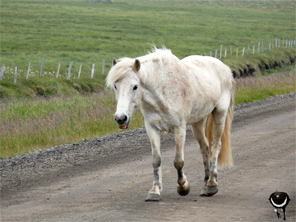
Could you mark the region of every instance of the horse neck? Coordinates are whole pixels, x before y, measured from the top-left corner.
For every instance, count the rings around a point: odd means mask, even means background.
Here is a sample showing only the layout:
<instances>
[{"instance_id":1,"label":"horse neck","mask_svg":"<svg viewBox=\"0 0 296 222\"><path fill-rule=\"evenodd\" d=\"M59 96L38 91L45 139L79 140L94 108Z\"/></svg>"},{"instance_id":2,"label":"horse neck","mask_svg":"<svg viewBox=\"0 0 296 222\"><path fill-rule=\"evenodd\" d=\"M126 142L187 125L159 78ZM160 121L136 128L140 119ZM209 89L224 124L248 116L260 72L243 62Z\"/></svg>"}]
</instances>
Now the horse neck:
<instances>
[{"instance_id":1,"label":"horse neck","mask_svg":"<svg viewBox=\"0 0 296 222\"><path fill-rule=\"evenodd\" d=\"M169 81L170 83L170 78L174 78L176 67L178 67L178 69L182 69L183 66L180 61L177 57L173 56L173 58L167 58L160 60L150 60L144 63L145 68L144 72L146 72L144 78L140 78L141 86L142 90L141 101L152 105L156 100L159 104L158 105L168 102L169 101L164 101L163 96L163 91L166 86Z\"/></svg>"},{"instance_id":2,"label":"horse neck","mask_svg":"<svg viewBox=\"0 0 296 222\"><path fill-rule=\"evenodd\" d=\"M153 52L151 55L147 55L139 58L142 64L143 62L144 69L140 76L141 83L144 85L150 85L151 83L151 87L158 84L154 81L157 79L163 77L168 73L174 73L175 66L179 69L183 66L182 62L177 57L172 54L162 54L158 55L158 54L154 55Z\"/></svg>"}]
</instances>

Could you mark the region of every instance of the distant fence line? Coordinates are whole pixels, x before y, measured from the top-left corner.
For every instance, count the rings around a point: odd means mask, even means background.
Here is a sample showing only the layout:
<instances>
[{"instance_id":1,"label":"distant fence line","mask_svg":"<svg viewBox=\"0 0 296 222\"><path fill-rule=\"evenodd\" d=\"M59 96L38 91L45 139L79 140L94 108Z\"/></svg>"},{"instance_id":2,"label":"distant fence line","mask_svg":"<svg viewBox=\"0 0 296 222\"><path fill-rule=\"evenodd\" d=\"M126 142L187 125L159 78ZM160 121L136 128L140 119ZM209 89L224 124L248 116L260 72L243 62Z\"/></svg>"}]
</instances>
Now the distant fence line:
<instances>
[{"instance_id":1,"label":"distant fence line","mask_svg":"<svg viewBox=\"0 0 296 222\"><path fill-rule=\"evenodd\" d=\"M67 74L67 80L70 80L72 67L73 61L70 61ZM5 64L3 62L1 65L0 78L0 80L2 80L4 75L5 68ZM45 58L42 58L40 72L40 76L43 76L44 72L44 68ZM14 83L17 83L18 70L18 66L15 67L14 78ZM28 80L31 69L31 62L29 62L27 71L26 76L26 80L27 78ZM92 65L91 74L90 73L91 80L94 76L95 68L95 63L93 63ZM59 78L60 74L61 61L60 63L59 61L58 70L57 68L56 78ZM82 65L81 63L79 68L78 75L78 79L80 78L82 69ZM103 75L104 75L105 69L105 59L103 59L102 74Z\"/></svg>"},{"instance_id":2,"label":"distant fence line","mask_svg":"<svg viewBox=\"0 0 296 222\"><path fill-rule=\"evenodd\" d=\"M270 49L275 48L283 47L290 48L296 45L296 40L292 39L279 39L277 38L270 41L269 40L268 46L268 50L272 50ZM257 50L259 55L259 53L264 53L265 48L264 47L264 41L260 42L258 42L258 48L257 45L253 45L252 50L252 54L256 54L255 53ZM228 54L228 48L226 45L224 48L224 54L223 51L223 45L220 45L220 53L219 58L222 59L222 57L226 58ZM247 55L251 54L250 53L250 45L249 43L247 47L243 47L241 56L244 57L246 52ZM68 68L67 79L68 80L70 80L71 75L71 71L73 62L71 60ZM0 76L0 80L4 79L3 78L5 68L5 64L3 63L2 62ZM46 59L42 58L40 73L40 76L43 76L43 73L45 60ZM18 70L18 66L15 67L14 78L14 83L17 83ZM91 72L91 76L90 74L91 79L94 77L95 65L93 62ZM31 62L29 62L26 78L27 80L29 76L31 66ZM58 78L60 74L59 71L60 73L61 62L59 62L58 69L56 74L56 78ZM104 75L105 65L105 59L103 59L102 71L102 75ZM81 63L80 66L78 73L78 79L79 79L81 75L82 65ZM229 46L229 54L231 55L233 54L233 50L232 46ZM217 58L218 54L218 49L215 50L215 55L214 57ZM238 51L239 51L237 46L236 49L236 56L239 56ZM213 57L213 51L210 51L209 56ZM200 55L204 56L207 56L206 52L205 53Z\"/></svg>"},{"instance_id":3,"label":"distant fence line","mask_svg":"<svg viewBox=\"0 0 296 222\"><path fill-rule=\"evenodd\" d=\"M269 50L273 49L271 48L276 48L283 47L290 48L296 45L296 40L292 39L279 39L277 38L270 41L269 40L268 49ZM258 54L260 53L264 53L265 48L264 47L264 41L260 42L258 42L258 48L257 47L257 45L253 45L252 50L252 54L255 54L256 50L256 47L258 50ZM227 46L225 46L224 53L224 57L223 54L223 45L220 45L220 54L219 59L222 59L222 57L226 58L228 54L228 50ZM241 56L243 57L246 55L244 54L249 55L250 53L250 44L248 44L247 47L243 47ZM230 55L234 55L233 54L232 46L229 46ZM218 49L215 49L215 58L218 58ZM236 56L239 56L238 51L239 51L237 46L236 48ZM210 51L209 55L213 57L213 51ZM200 54L206 56L207 56L207 53L203 53L205 54Z\"/></svg>"}]
</instances>

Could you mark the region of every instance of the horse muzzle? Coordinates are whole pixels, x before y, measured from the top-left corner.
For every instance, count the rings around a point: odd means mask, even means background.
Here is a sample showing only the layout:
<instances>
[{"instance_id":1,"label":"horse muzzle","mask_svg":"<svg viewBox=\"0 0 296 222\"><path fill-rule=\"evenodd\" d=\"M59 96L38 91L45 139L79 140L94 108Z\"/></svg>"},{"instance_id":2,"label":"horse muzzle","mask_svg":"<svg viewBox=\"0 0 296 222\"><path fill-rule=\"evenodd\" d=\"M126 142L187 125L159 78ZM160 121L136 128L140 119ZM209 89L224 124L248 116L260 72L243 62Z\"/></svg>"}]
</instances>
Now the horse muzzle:
<instances>
[{"instance_id":1,"label":"horse muzzle","mask_svg":"<svg viewBox=\"0 0 296 222\"><path fill-rule=\"evenodd\" d=\"M120 129L127 129L129 124L129 118L125 115L120 115L122 116L115 115L114 119L117 123Z\"/></svg>"}]
</instances>

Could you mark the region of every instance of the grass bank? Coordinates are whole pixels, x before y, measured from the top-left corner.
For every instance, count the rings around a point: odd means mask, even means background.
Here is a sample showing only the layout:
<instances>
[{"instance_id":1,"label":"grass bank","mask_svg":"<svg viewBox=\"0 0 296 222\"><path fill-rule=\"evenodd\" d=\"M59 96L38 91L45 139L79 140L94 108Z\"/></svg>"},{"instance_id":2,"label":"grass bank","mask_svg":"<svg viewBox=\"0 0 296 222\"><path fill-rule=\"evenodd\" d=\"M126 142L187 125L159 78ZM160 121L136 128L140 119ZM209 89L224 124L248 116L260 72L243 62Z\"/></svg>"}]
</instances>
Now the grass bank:
<instances>
[{"instance_id":1,"label":"grass bank","mask_svg":"<svg viewBox=\"0 0 296 222\"><path fill-rule=\"evenodd\" d=\"M31 99L15 99L1 103L0 110L0 142L1 158L7 158L12 156L22 154L37 149L67 143L71 143L86 138L90 138L118 132L118 128L113 119L113 115L115 111L116 103L113 97L113 93L109 91L101 91L103 92L91 94L86 96L81 94L68 97L59 97ZM239 104L267 98L273 96L296 91L296 68L287 67L284 72L262 76L250 77L238 79L236 84L235 105ZM142 116L139 110L134 115L130 127L131 129L141 127L144 125Z\"/></svg>"},{"instance_id":2,"label":"grass bank","mask_svg":"<svg viewBox=\"0 0 296 222\"><path fill-rule=\"evenodd\" d=\"M84 78L80 79L74 78L68 80L65 78L57 78L53 75L48 74L44 76L32 76L27 79L23 77L18 79L17 83L13 83L13 78L7 79L0 81L0 100L8 100L16 98L20 99L23 98L49 97L66 96L73 96L81 94L85 94L94 92L97 93L101 91L105 88L105 76L101 75L94 78Z\"/></svg>"}]
</instances>

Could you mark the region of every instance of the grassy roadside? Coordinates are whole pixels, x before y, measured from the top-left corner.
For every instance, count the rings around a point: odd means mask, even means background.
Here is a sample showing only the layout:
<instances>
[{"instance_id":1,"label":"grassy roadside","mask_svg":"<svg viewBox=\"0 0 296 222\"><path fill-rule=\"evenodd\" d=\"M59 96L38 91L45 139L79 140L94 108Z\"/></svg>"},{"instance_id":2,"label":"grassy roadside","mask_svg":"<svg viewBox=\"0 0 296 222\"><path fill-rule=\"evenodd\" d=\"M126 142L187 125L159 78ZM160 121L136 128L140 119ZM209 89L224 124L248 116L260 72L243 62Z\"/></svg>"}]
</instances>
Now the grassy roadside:
<instances>
[{"instance_id":1,"label":"grassy roadside","mask_svg":"<svg viewBox=\"0 0 296 222\"><path fill-rule=\"evenodd\" d=\"M254 77L242 78L236 80L235 106L236 105L249 102L262 100L270 97L284 94L294 92L296 91L296 69L294 65L291 70L283 71L279 73L275 73L268 75ZM281 69L284 70L285 68Z\"/></svg>"},{"instance_id":2,"label":"grassy roadside","mask_svg":"<svg viewBox=\"0 0 296 222\"><path fill-rule=\"evenodd\" d=\"M89 138L118 132L118 129L112 117L114 113L116 104L111 91L103 91L101 92L88 95L78 95L66 97L57 97L38 99L16 99L2 103L0 107L0 142L1 158L6 158L28 152L34 149L39 149L56 145L78 141L85 138ZM285 70L275 74L238 79L236 84L235 105L239 104L267 98L273 96L296 91L296 71L295 67L287 67ZM143 126L143 118L139 110L134 115L129 128L137 128Z\"/></svg>"}]
</instances>

